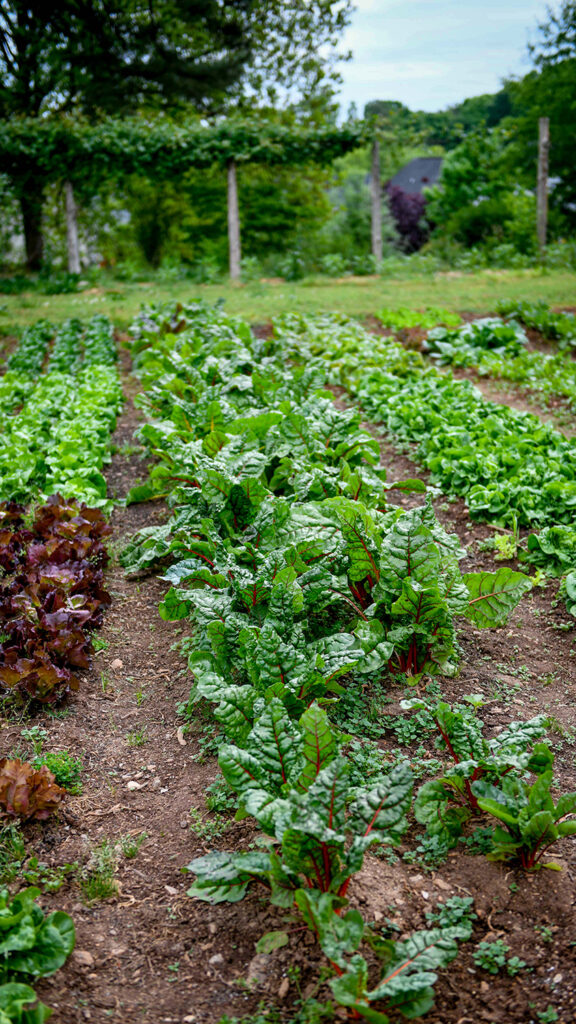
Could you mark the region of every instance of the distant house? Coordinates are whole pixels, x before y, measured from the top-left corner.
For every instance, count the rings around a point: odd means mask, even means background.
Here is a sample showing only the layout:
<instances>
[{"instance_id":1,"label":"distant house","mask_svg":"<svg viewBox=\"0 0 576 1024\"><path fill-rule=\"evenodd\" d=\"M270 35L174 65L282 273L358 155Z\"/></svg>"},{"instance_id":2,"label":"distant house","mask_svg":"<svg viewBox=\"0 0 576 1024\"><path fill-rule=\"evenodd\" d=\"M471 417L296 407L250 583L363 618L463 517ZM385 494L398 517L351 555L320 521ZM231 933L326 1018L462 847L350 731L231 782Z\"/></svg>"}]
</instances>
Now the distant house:
<instances>
[{"instance_id":1,"label":"distant house","mask_svg":"<svg viewBox=\"0 0 576 1024\"><path fill-rule=\"evenodd\" d=\"M437 181L440 175L443 161L443 157L419 157L412 160L397 172L388 182L389 186L400 188L408 194L421 195L424 189L432 187Z\"/></svg>"}]
</instances>

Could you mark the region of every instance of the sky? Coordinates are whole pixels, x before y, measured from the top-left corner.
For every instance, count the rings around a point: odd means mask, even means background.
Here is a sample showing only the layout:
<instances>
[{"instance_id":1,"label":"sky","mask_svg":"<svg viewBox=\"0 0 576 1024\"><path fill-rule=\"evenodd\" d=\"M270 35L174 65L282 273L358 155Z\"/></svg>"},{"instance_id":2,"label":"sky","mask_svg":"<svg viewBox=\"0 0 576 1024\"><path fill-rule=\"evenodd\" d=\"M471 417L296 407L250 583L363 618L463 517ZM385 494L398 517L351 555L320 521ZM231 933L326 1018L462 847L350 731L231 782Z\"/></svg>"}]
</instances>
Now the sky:
<instances>
[{"instance_id":1,"label":"sky","mask_svg":"<svg viewBox=\"0 0 576 1024\"><path fill-rule=\"evenodd\" d=\"M353 101L362 115L365 102L375 99L399 100L412 109L441 110L470 96L497 91L504 77L525 75L531 67L526 53L528 41L536 39L538 23L546 19L546 7L558 4L544 0L357 0L352 22L343 39L344 47L353 51L353 60L341 65L343 83L340 99L344 112Z\"/></svg>"}]
</instances>

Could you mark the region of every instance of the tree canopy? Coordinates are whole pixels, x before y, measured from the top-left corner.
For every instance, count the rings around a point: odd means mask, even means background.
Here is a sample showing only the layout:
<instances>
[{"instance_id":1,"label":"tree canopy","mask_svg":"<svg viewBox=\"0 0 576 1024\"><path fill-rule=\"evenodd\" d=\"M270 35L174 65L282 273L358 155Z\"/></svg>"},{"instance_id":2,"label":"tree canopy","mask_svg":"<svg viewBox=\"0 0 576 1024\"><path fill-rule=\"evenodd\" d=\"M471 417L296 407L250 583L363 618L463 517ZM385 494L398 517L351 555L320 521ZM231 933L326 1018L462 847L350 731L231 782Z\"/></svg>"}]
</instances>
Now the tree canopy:
<instances>
[{"instance_id":1,"label":"tree canopy","mask_svg":"<svg viewBox=\"0 0 576 1024\"><path fill-rule=\"evenodd\" d=\"M288 5L278 0L117 0L112 6L104 0L5 0L0 7L0 116L20 115L37 116L47 110L75 110L91 116L104 113L127 114L146 106L174 109L189 105L205 113L218 112L265 88L293 88L297 83L307 90L335 76L339 38L351 15L351 0L294 0Z\"/></svg>"}]
</instances>

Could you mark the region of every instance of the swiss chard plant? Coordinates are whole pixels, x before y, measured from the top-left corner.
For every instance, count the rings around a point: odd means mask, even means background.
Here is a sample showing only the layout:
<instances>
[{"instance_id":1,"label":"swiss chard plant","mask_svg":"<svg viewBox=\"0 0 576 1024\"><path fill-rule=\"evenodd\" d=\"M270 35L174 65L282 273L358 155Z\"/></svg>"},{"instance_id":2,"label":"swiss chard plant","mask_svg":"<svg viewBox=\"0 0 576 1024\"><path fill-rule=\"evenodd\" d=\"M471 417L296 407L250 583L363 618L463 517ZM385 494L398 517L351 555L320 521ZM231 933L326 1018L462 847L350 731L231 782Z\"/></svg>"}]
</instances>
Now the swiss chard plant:
<instances>
[{"instance_id":1,"label":"swiss chard plant","mask_svg":"<svg viewBox=\"0 0 576 1024\"><path fill-rule=\"evenodd\" d=\"M410 1019L421 1016L429 1011L434 1003L434 985L438 977L438 970L447 966L458 954L460 942L468 937L466 930L456 927L418 931L405 940L384 939L370 944L383 963L379 980L370 985L368 964L363 956L352 951L357 948L352 921L352 927L344 928L337 949L339 956L337 977L330 981L330 987L337 1002L355 1014L375 1024L391 1024L390 1012L395 1016L399 1013ZM325 953L333 952L334 942L331 934L336 928L321 928L322 916L317 913L316 920L321 944ZM301 898L314 906L314 902L306 892Z\"/></svg>"},{"instance_id":2,"label":"swiss chard plant","mask_svg":"<svg viewBox=\"0 0 576 1024\"><path fill-rule=\"evenodd\" d=\"M543 867L560 869L558 862L543 860L551 846L564 837L576 835L576 793L563 794L556 802L551 793L554 783L553 770L546 770L531 785L519 777L505 777L497 787L486 779L480 779L471 785L480 810L495 818L498 823L494 833L494 849L487 855L490 860L517 860L525 871L533 871Z\"/></svg>"},{"instance_id":3,"label":"swiss chard plant","mask_svg":"<svg viewBox=\"0 0 576 1024\"><path fill-rule=\"evenodd\" d=\"M385 1022L388 1012L423 1013L432 1003L436 970L455 956L465 928L441 935L435 928L396 944L368 935L360 914L346 905L350 887L371 844L396 844L406 830L413 774L406 760L382 768L369 784L352 772L329 722L328 710L344 693L350 678L401 672L416 682L424 673L455 672L458 656L455 620L466 616L479 627L501 625L530 584L525 576L504 568L495 573L461 574L461 545L438 524L430 503L408 511L389 503L393 489L379 465L379 445L360 425L360 413L337 409L331 394L321 389L327 372L322 358L291 364L297 347L279 336L257 340L245 325L199 306L143 312L133 330L132 354L145 390L139 400L148 420L138 435L155 460L148 480L132 489L130 501L165 496L172 510L168 523L140 531L122 557L129 573L160 571L169 587L159 609L164 619L193 621L194 636L186 645L194 681L191 701L209 700L219 727L219 762L226 784L237 794L240 816L251 815L264 838L257 848L237 853L214 852L195 859L187 868L195 877L190 896L212 902L241 900L252 885L260 888L280 907L299 911L333 965L333 996L354 1015ZM382 979L370 986L360 947L368 938L383 962ZM419 480L397 484L405 490L424 490Z\"/></svg>"},{"instance_id":4,"label":"swiss chard plant","mask_svg":"<svg viewBox=\"0 0 576 1024\"><path fill-rule=\"evenodd\" d=\"M383 1003L407 1016L420 1015L432 1006L436 970L450 962L458 953L458 941L469 937L469 929L456 927L419 932L401 943L370 936L370 944L383 962L383 974L375 987L369 988L367 961L357 952L365 936L365 925L359 911L345 908L349 883L361 868L366 850L374 843L396 843L407 827L406 815L411 801L412 775L407 762L398 764L374 788L350 788L348 764L338 751L325 713L313 704L296 726L292 723L279 701L269 701L242 746L225 745L220 752L220 765L227 783L239 794L241 813L253 815L263 833L270 837L268 849L243 853L212 853L191 862L187 869L197 877L188 895L212 902L239 901L253 882L267 888L272 904L298 910L307 926L314 932L336 975L330 984L335 1000L357 1015L385 1024L389 1019L386 1013L371 1004Z\"/></svg>"},{"instance_id":5,"label":"swiss chard plant","mask_svg":"<svg viewBox=\"0 0 576 1024\"><path fill-rule=\"evenodd\" d=\"M438 835L448 842L456 841L465 822L472 816L482 812L474 784L481 779L496 789L509 775L522 779L527 773L540 774L547 770L553 762L553 756L546 743L538 742L545 734L547 723L545 716L538 716L526 722L512 722L493 738L484 736L484 724L476 711L484 701L479 697L474 695L463 699L467 702L451 706L443 701L435 702L418 698L402 701L402 706L407 710L424 710L429 714L437 733L437 745L450 759L447 769L442 776L424 783L419 789L414 806L415 817L433 835Z\"/></svg>"},{"instance_id":6,"label":"swiss chard plant","mask_svg":"<svg viewBox=\"0 0 576 1024\"><path fill-rule=\"evenodd\" d=\"M238 794L242 811L252 816L271 841L267 852L230 854L216 853L194 860L187 868L197 876L189 894L212 902L241 899L252 881L259 881L269 890L271 901L279 906L292 907L298 891L312 889L344 899L353 875L360 870L366 850L374 843L396 843L408 825L406 815L411 802L412 776L408 763L398 764L382 782L373 789L354 789L354 799L350 802L349 766L338 752L325 712L313 704L295 726L280 701L273 699L265 705L253 728L243 739L242 745L224 745L218 758L225 780Z\"/></svg>"}]
</instances>

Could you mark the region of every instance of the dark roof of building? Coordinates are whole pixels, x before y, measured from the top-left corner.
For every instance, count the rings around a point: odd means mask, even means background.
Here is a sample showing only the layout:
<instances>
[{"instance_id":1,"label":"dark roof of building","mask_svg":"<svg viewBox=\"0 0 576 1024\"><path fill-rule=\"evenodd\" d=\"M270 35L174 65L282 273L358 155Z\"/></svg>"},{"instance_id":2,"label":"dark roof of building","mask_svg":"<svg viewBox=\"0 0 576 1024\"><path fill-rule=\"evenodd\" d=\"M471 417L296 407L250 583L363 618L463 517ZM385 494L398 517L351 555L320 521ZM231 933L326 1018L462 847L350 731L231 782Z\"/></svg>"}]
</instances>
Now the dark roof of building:
<instances>
[{"instance_id":1,"label":"dark roof of building","mask_svg":"<svg viewBox=\"0 0 576 1024\"><path fill-rule=\"evenodd\" d=\"M431 187L436 183L440 174L443 161L443 157L420 157L412 160L397 172L390 180L389 185L400 188L407 193L416 194L421 194L424 188Z\"/></svg>"}]
</instances>

